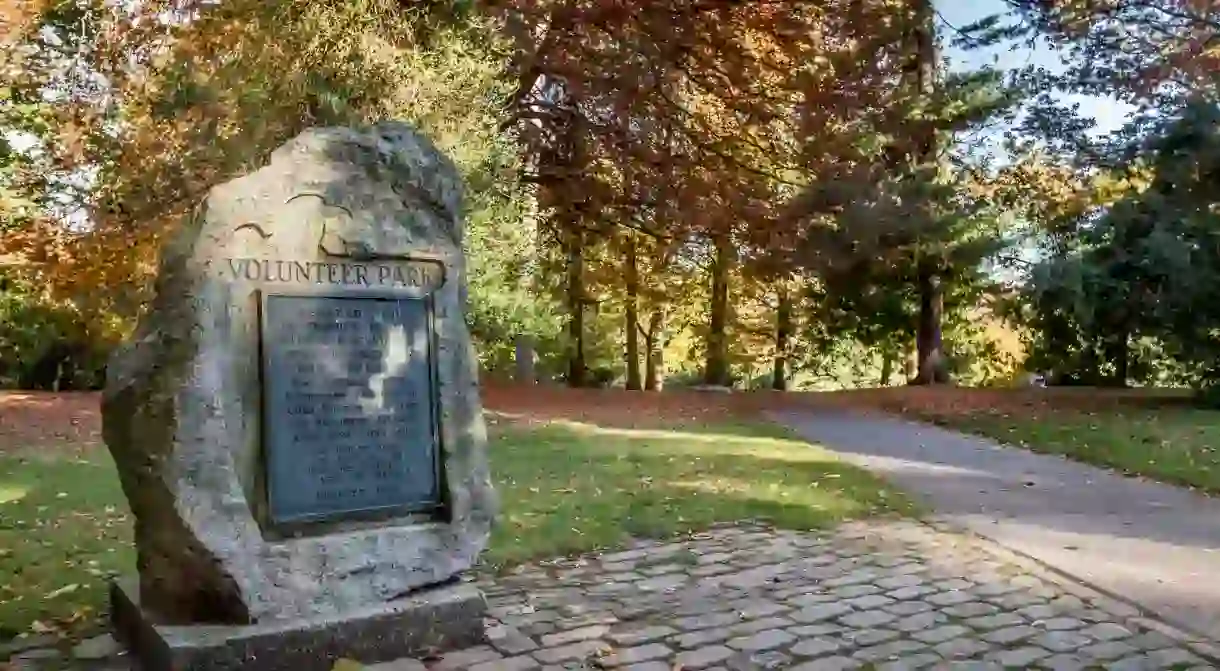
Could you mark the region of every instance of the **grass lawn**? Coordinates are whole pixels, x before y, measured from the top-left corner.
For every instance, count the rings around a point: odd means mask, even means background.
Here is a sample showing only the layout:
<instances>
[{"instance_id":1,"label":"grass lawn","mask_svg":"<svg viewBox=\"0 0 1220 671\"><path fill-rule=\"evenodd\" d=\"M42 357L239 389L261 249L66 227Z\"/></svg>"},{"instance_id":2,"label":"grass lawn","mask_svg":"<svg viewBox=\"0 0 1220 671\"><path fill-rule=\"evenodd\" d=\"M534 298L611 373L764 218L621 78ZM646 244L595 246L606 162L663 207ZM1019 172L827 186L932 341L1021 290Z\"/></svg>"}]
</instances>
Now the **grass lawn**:
<instances>
[{"instance_id":1,"label":"grass lawn","mask_svg":"<svg viewBox=\"0 0 1220 671\"><path fill-rule=\"evenodd\" d=\"M890 512L913 513L911 501L866 472L837 460L831 453L790 438L771 424L713 424L663 430L609 428L577 423L555 423L539 427L503 429L493 447L493 465L502 501L501 517L486 558L493 565L614 546L630 535L654 537L692 531L715 523L751 519L795 529L825 528L843 520Z\"/></svg>"},{"instance_id":2,"label":"grass lawn","mask_svg":"<svg viewBox=\"0 0 1220 671\"><path fill-rule=\"evenodd\" d=\"M1220 411L1170 407L1155 409L1117 407L1109 410L1090 412L1066 411L1027 415L978 412L927 417L940 424L975 433L1040 452L1060 454L1081 461L1113 469L1126 474L1140 475L1165 482L1193 487L1214 494L1220 494Z\"/></svg>"},{"instance_id":3,"label":"grass lawn","mask_svg":"<svg viewBox=\"0 0 1220 671\"><path fill-rule=\"evenodd\" d=\"M105 609L105 587L108 576L134 567L134 551L131 545L131 525L124 498L110 456L101 448L81 453L75 450L48 448L36 456L0 456L0 642L22 633L52 633L94 622Z\"/></svg>"},{"instance_id":4,"label":"grass lawn","mask_svg":"<svg viewBox=\"0 0 1220 671\"><path fill-rule=\"evenodd\" d=\"M907 499L860 470L835 460L829 453L788 438L770 426L731 423L670 430L616 429L571 423L520 425L493 422L492 462L503 510L485 559L491 569L543 557L615 546L629 536L663 536L697 529L713 523L745 519L766 520L780 526L805 529L829 526L843 519L883 513L913 511ZM104 612L106 577L134 567L129 515L108 454L101 447L88 450L39 450L39 456L0 456L0 642L18 634L48 631L71 633L91 624Z\"/></svg>"}]
</instances>

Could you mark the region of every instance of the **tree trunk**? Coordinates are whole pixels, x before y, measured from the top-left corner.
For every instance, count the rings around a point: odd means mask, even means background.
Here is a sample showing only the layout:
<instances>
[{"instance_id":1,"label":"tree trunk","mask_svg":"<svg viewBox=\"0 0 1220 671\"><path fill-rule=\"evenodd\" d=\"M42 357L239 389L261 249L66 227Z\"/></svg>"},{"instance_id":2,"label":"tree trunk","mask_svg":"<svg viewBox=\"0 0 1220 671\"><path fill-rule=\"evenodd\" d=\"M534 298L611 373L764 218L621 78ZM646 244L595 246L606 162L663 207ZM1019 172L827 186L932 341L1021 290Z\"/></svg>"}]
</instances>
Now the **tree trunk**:
<instances>
[{"instance_id":1,"label":"tree trunk","mask_svg":"<svg viewBox=\"0 0 1220 671\"><path fill-rule=\"evenodd\" d=\"M515 339L515 361L516 367L515 378L518 383L529 385L536 384L535 361L535 349L533 337L519 334Z\"/></svg>"},{"instance_id":2,"label":"tree trunk","mask_svg":"<svg viewBox=\"0 0 1220 671\"><path fill-rule=\"evenodd\" d=\"M914 384L931 384L949 382L942 347L942 331L944 294L942 261L938 258L929 259L919 258L918 286L920 301L920 311L917 335L918 369ZM912 23L910 31L912 58L906 74L918 95L927 97L936 93L937 50L935 40L935 11L931 0L915 0L912 4ZM915 152L912 158L912 167L917 175L920 169L926 169L937 160L937 140L935 127L926 121L918 121L914 131ZM930 218L935 216L935 212L927 211L922 215Z\"/></svg>"},{"instance_id":3,"label":"tree trunk","mask_svg":"<svg viewBox=\"0 0 1220 671\"><path fill-rule=\"evenodd\" d=\"M727 328L729 317L729 279L731 259L731 252L727 236L721 236L716 239L715 257L712 264L710 320L707 342L707 355L704 380L705 384L719 386L729 386L729 374Z\"/></svg>"},{"instance_id":4,"label":"tree trunk","mask_svg":"<svg viewBox=\"0 0 1220 671\"><path fill-rule=\"evenodd\" d=\"M1114 372L1107 386L1118 388L1126 388L1129 377L1130 357L1129 334L1124 326L1112 341L1108 343L1107 358L1114 364Z\"/></svg>"},{"instance_id":5,"label":"tree trunk","mask_svg":"<svg viewBox=\"0 0 1220 671\"><path fill-rule=\"evenodd\" d=\"M629 234L626 255L626 275L625 279L626 291L626 390L638 390L642 389L639 355L639 324L638 305L639 277L635 239L633 235Z\"/></svg>"},{"instance_id":6,"label":"tree trunk","mask_svg":"<svg viewBox=\"0 0 1220 671\"><path fill-rule=\"evenodd\" d=\"M792 329L792 309L791 298L787 290L781 287L779 290L776 323L775 354L771 389L779 391L786 391L788 387L788 364L789 342Z\"/></svg>"},{"instance_id":7,"label":"tree trunk","mask_svg":"<svg viewBox=\"0 0 1220 671\"><path fill-rule=\"evenodd\" d=\"M646 367L644 385L645 391L660 391L663 384L663 354L664 344L662 336L665 327L663 311L659 308L653 310L650 316L648 329L645 337Z\"/></svg>"},{"instance_id":8,"label":"tree trunk","mask_svg":"<svg viewBox=\"0 0 1220 671\"><path fill-rule=\"evenodd\" d=\"M568 233L568 247L566 251L567 275L568 341L568 370L567 379L569 387L582 387L586 385L587 375L584 347L584 283L583 234L580 230L573 230Z\"/></svg>"},{"instance_id":9,"label":"tree trunk","mask_svg":"<svg viewBox=\"0 0 1220 671\"><path fill-rule=\"evenodd\" d=\"M880 374L880 386L885 387L890 386L891 379L893 374L896 354L892 347L888 346L884 346L881 351L882 355L882 364Z\"/></svg>"},{"instance_id":10,"label":"tree trunk","mask_svg":"<svg viewBox=\"0 0 1220 671\"><path fill-rule=\"evenodd\" d=\"M918 372L912 384L920 385L944 383L949 381L944 359L942 346L943 292L940 275L929 266L920 269L919 284L920 308L917 341Z\"/></svg>"}]
</instances>

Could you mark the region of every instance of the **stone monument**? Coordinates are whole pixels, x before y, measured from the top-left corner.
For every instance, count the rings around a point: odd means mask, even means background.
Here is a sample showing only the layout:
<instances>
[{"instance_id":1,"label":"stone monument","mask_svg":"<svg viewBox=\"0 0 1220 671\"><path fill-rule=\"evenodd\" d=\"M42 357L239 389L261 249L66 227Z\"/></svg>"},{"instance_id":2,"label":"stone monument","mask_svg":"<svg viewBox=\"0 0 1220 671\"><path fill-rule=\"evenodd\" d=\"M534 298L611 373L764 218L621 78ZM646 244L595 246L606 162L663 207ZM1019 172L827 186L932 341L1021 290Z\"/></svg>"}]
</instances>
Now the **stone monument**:
<instances>
[{"instance_id":1,"label":"stone monument","mask_svg":"<svg viewBox=\"0 0 1220 671\"><path fill-rule=\"evenodd\" d=\"M132 340L109 365L103 408L104 434L135 518L139 581L116 581L111 593L115 630L150 669L330 669L338 657L374 662L481 641L484 598L463 575L486 545L496 506L488 468L476 364L463 314L465 297L460 178L452 162L408 125L386 122L369 127L309 129L274 152L265 168L214 188L163 251L154 300Z\"/></svg>"}]
</instances>

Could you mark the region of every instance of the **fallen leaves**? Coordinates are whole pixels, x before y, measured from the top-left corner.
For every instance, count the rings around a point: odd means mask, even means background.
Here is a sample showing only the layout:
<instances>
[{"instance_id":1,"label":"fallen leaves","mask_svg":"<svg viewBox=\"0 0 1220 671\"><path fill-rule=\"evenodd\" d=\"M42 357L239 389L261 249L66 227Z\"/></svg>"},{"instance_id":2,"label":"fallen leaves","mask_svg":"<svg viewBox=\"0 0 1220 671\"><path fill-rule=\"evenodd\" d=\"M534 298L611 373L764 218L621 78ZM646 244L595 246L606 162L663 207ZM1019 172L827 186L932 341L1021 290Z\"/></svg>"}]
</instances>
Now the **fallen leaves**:
<instances>
[{"instance_id":1,"label":"fallen leaves","mask_svg":"<svg viewBox=\"0 0 1220 671\"><path fill-rule=\"evenodd\" d=\"M70 594L81 588L80 584L76 583L72 583L47 593L42 597L45 599L53 599Z\"/></svg>"},{"instance_id":2,"label":"fallen leaves","mask_svg":"<svg viewBox=\"0 0 1220 671\"><path fill-rule=\"evenodd\" d=\"M24 497L0 504L0 601L0 640L23 634L67 636L92 625L105 604L107 579L132 567L131 526L124 506L122 492L111 462L101 459L77 459L75 454L50 451L38 457L25 458L8 456L0 448L0 468L27 491Z\"/></svg>"},{"instance_id":3,"label":"fallen leaves","mask_svg":"<svg viewBox=\"0 0 1220 671\"><path fill-rule=\"evenodd\" d=\"M51 457L65 453L77 455L91 451L101 444L100 395L95 393L55 393L0 391L0 455L18 452L39 458Z\"/></svg>"}]
</instances>

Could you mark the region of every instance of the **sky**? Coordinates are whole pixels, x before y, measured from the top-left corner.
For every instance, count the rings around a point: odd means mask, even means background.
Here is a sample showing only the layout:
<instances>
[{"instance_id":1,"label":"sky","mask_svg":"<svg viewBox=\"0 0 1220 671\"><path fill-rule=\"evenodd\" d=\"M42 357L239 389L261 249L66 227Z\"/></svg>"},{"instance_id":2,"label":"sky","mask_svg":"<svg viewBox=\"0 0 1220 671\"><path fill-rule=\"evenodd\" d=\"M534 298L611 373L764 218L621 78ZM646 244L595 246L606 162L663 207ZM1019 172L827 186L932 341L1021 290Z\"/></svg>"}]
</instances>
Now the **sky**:
<instances>
[{"instance_id":1,"label":"sky","mask_svg":"<svg viewBox=\"0 0 1220 671\"><path fill-rule=\"evenodd\" d=\"M1035 49L1029 49L1022 45L1017 51L1010 51L1005 47L988 50L965 51L947 46L945 55L952 61L952 67L966 69L994 63L1002 67L1023 67L1030 64L1043 66L1052 71L1062 71L1063 67L1056 52L1050 47L1040 45ZM961 27L995 14L1007 12L1004 0L934 0L934 5L940 16L940 30L946 30L945 23ZM1100 134L1109 132L1122 126L1133 108L1116 100L1096 97L1072 95L1061 97L1065 100L1080 103L1080 114L1095 118L1098 124L1093 133Z\"/></svg>"},{"instance_id":2,"label":"sky","mask_svg":"<svg viewBox=\"0 0 1220 671\"><path fill-rule=\"evenodd\" d=\"M1004 68L1020 68L1029 65L1041 66L1053 72L1062 72L1064 67L1056 51L1047 45L1040 44L1032 49L1023 45L1013 51L1006 45L992 49L964 50L952 48L945 39L946 55L953 70L968 70L991 64ZM1007 8L1003 0L934 0L934 5L939 14L938 31L952 30L944 24L962 27L998 13L1005 13ZM1133 108L1117 100L1102 97L1075 95L1060 95L1062 101L1079 103L1080 115L1094 118L1096 122L1092 135L1101 135L1120 128ZM1036 262L1043 256L1032 239L1008 251L1009 256L1030 263ZM996 280L1019 285L1024 279L1020 268L997 264L989 269ZM1001 152L996 156L1002 164L1005 158Z\"/></svg>"}]
</instances>

